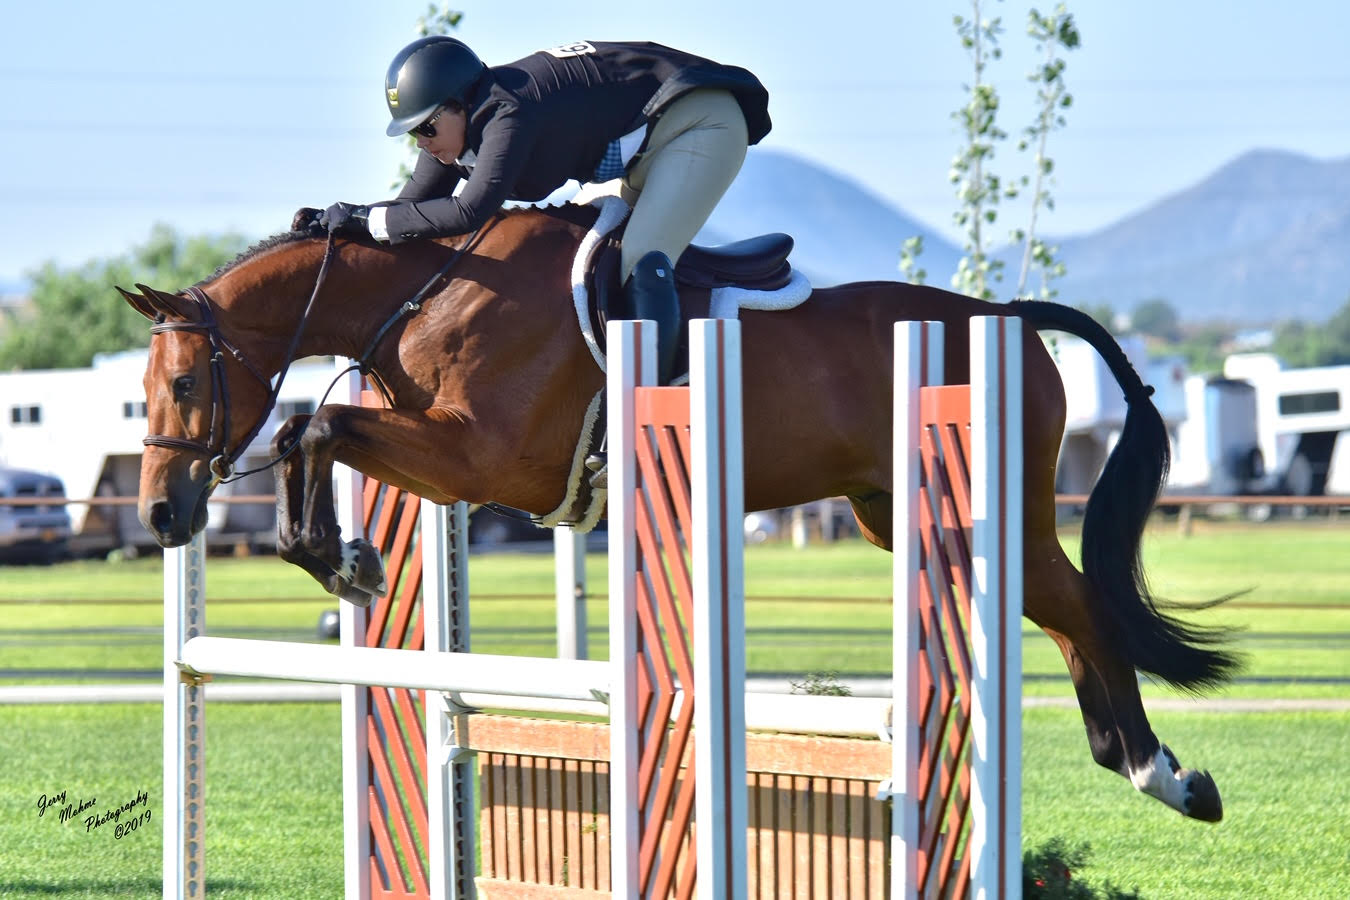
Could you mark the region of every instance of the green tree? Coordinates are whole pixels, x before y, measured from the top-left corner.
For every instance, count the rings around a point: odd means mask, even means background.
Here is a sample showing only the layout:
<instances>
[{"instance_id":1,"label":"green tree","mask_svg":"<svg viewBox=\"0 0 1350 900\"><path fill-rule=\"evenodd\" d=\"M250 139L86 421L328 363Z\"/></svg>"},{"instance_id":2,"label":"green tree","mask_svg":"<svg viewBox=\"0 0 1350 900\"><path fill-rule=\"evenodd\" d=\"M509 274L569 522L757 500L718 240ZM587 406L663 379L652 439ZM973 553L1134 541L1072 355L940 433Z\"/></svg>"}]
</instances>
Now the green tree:
<instances>
[{"instance_id":1,"label":"green tree","mask_svg":"<svg viewBox=\"0 0 1350 900\"><path fill-rule=\"evenodd\" d=\"M1111 331L1115 330L1115 321L1116 315L1114 309L1107 303L1103 303L1077 305L1076 308L1090 316L1105 328Z\"/></svg>"},{"instance_id":2,"label":"green tree","mask_svg":"<svg viewBox=\"0 0 1350 900\"><path fill-rule=\"evenodd\" d=\"M240 235L182 238L166 225L154 226L147 242L118 257L106 260L95 260L74 268L63 268L49 261L29 276L32 280L31 307L23 312L11 312L0 348L0 369L72 368L89 366L95 354L146 346L150 337L145 321L112 290L113 284L129 287L137 282L172 291L202 280L245 248L246 242Z\"/></svg>"},{"instance_id":3,"label":"green tree","mask_svg":"<svg viewBox=\"0 0 1350 900\"><path fill-rule=\"evenodd\" d=\"M1024 244L1016 295L1024 296L1029 276L1033 270L1039 272L1041 284L1037 295L1043 299L1052 299L1058 292L1049 286L1053 279L1063 275L1066 267L1056 256L1058 248L1047 245L1036 234L1038 214L1042 206L1052 212L1054 203L1049 187L1053 172L1053 160L1045 154L1049 134L1067 124L1064 113L1072 104L1072 96L1067 90L1063 76L1066 61L1060 56L1060 50L1072 50L1080 45L1080 37L1076 24L1061 2L1050 15L1042 15L1034 8L1029 11L1027 29L1044 61L1028 75L1028 80L1037 87L1038 113L1034 123L1026 129L1018 147L1022 151L1035 147L1034 177L1023 176L1020 180L1023 187L1031 186L1032 195L1027 229L1015 229L1012 236L1014 242Z\"/></svg>"},{"instance_id":4,"label":"green tree","mask_svg":"<svg viewBox=\"0 0 1350 900\"><path fill-rule=\"evenodd\" d=\"M971 0L971 19L956 14L953 19L959 38L973 65L974 82L965 86L968 96L967 104L952 114L960 126L965 143L953 161L949 179L956 186L959 205L954 214L954 222L966 232L965 253L950 283L956 290L981 299L994 299L991 282L1001 280L1003 262L989 257L986 244L985 227L993 225L997 218L997 205L1004 192L1000 180L987 166L994 156L996 144L1008 136L996 125L999 97L996 87L985 80L985 71L990 61L1001 57L998 39L1002 31L1001 17L987 19L982 15L981 0Z\"/></svg>"},{"instance_id":5,"label":"green tree","mask_svg":"<svg viewBox=\"0 0 1350 900\"><path fill-rule=\"evenodd\" d=\"M1328 340L1328 346L1326 354L1320 365L1339 365L1350 364L1350 301L1346 302L1328 322L1324 330Z\"/></svg>"},{"instance_id":6,"label":"green tree","mask_svg":"<svg viewBox=\"0 0 1350 900\"><path fill-rule=\"evenodd\" d=\"M914 284L925 284L927 277L927 270L918 265L918 259L922 254L924 248L922 235L915 235L907 239L902 243L899 266L902 275L907 282Z\"/></svg>"},{"instance_id":7,"label":"green tree","mask_svg":"<svg viewBox=\"0 0 1350 900\"><path fill-rule=\"evenodd\" d=\"M989 232L997 220L1000 200L1016 198L1024 187L1031 192L1027 227L1012 229L1011 240L1023 246L1016 295L1022 295L1033 272L1041 276L1037 295L1046 300L1056 296L1050 281L1065 274L1065 266L1056 256L1058 248L1047 245L1036 233L1040 209L1054 210L1050 187L1054 165L1046 150L1050 133L1066 125L1065 112L1072 104L1063 76L1066 64L1060 52L1077 48L1081 40L1075 21L1061 2L1048 16L1033 8L1028 11L1027 34L1034 40L1043 60L1026 76L1037 88L1038 110L1034 122L1024 130L1017 148L1022 151L1034 150L1033 173L1005 183L991 167L997 145L1009 136L996 124L1000 100L996 87L986 79L986 69L1003 55L998 42L1003 31L1001 18L983 15L989 0L970 0L971 16L954 15L954 26L973 67L973 81L963 87L968 95L966 104L952 114L965 142L951 163L949 179L956 187L958 206L952 218L966 234L964 254L950 283L955 290L983 299L995 299L994 283L1002 281L1004 261L993 257ZM906 280L922 284L928 274L917 264L924 247L920 238L912 237L902 243L899 268Z\"/></svg>"},{"instance_id":8,"label":"green tree","mask_svg":"<svg viewBox=\"0 0 1350 900\"><path fill-rule=\"evenodd\" d=\"M1180 318L1174 307L1166 299L1156 298L1142 302L1135 310L1131 317L1131 326L1134 331L1171 343L1179 341L1181 337Z\"/></svg>"},{"instance_id":9,"label":"green tree","mask_svg":"<svg viewBox=\"0 0 1350 900\"><path fill-rule=\"evenodd\" d=\"M1276 331L1273 349L1285 364L1292 367L1326 366L1350 364L1350 300L1324 323L1315 324L1298 321L1283 323Z\"/></svg>"},{"instance_id":10,"label":"green tree","mask_svg":"<svg viewBox=\"0 0 1350 900\"><path fill-rule=\"evenodd\" d=\"M1224 359L1229 351L1234 334L1230 326L1219 323L1210 323L1191 328L1183 339L1169 350L1185 358L1188 370L1193 374L1217 374L1222 372Z\"/></svg>"}]
</instances>

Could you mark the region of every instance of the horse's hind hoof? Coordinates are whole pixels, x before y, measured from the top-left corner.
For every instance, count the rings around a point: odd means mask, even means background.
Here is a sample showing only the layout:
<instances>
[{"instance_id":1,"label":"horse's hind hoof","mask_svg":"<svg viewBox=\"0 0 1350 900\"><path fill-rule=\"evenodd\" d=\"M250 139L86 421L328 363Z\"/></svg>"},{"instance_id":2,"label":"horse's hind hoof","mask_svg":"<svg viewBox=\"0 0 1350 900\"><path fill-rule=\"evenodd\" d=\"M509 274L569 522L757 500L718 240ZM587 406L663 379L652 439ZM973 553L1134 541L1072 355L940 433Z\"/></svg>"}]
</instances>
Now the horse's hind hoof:
<instances>
[{"instance_id":1,"label":"horse's hind hoof","mask_svg":"<svg viewBox=\"0 0 1350 900\"><path fill-rule=\"evenodd\" d=\"M1183 770L1180 775L1187 788L1184 814L1189 817L1210 822L1218 822L1222 820L1223 814L1222 802L1215 782L1208 771Z\"/></svg>"}]
</instances>

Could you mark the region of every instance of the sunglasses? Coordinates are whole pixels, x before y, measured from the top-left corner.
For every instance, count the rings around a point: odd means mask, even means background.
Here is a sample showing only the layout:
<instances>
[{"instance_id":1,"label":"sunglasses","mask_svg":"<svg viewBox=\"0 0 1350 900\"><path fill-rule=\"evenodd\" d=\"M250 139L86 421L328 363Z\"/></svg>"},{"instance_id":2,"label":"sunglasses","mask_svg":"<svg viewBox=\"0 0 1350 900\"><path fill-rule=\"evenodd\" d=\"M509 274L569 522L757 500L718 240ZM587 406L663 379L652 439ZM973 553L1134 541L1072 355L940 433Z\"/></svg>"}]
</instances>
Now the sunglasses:
<instances>
[{"instance_id":1,"label":"sunglasses","mask_svg":"<svg viewBox=\"0 0 1350 900\"><path fill-rule=\"evenodd\" d=\"M435 126L436 121L444 114L445 109L441 108L425 121L409 130L412 134L431 139L435 138L437 133Z\"/></svg>"}]
</instances>

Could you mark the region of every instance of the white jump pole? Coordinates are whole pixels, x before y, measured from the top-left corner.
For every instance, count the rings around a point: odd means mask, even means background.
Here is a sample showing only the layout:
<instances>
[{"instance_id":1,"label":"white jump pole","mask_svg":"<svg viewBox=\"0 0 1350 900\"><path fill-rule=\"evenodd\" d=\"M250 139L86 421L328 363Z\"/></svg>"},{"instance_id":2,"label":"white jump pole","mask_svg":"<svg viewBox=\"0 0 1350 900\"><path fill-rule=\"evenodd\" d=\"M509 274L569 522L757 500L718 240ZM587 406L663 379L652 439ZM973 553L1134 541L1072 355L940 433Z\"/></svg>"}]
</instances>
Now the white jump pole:
<instances>
[{"instance_id":1,"label":"white jump pole","mask_svg":"<svg viewBox=\"0 0 1350 900\"><path fill-rule=\"evenodd\" d=\"M371 840L369 792L370 784L369 730L368 721L370 706L368 690L361 686L345 684L340 689L341 698L344 844L344 879L346 900L371 900L370 874ZM363 480L360 472L337 464L334 468L335 502L343 535L365 535L361 504ZM369 623L369 609L342 601L339 606L341 648L355 648L364 643ZM361 375L355 371L348 373L345 385L345 403L358 406L362 403ZM338 357L334 363L341 365L346 361Z\"/></svg>"},{"instance_id":2,"label":"white jump pole","mask_svg":"<svg viewBox=\"0 0 1350 900\"><path fill-rule=\"evenodd\" d=\"M559 525L553 531L555 557L556 636L557 657L567 659L588 659L585 562L587 535L575 532L571 526Z\"/></svg>"},{"instance_id":3,"label":"white jump pole","mask_svg":"<svg viewBox=\"0 0 1350 900\"><path fill-rule=\"evenodd\" d=\"M971 374L971 446L973 479L971 485L973 589L970 626L973 652L971 802L976 814L971 827L972 891L974 898L1019 900L1021 893L1021 617L1023 604L1022 405L1021 319L1013 317L975 317L970 321Z\"/></svg>"},{"instance_id":4,"label":"white jump pole","mask_svg":"<svg viewBox=\"0 0 1350 900\"><path fill-rule=\"evenodd\" d=\"M214 637L204 636L186 642L181 659L184 670L221 675L434 691L579 700L590 700L609 691L610 666L604 661L568 660L473 653L436 653L372 647L341 647L311 643Z\"/></svg>"},{"instance_id":5,"label":"white jump pole","mask_svg":"<svg viewBox=\"0 0 1350 900\"><path fill-rule=\"evenodd\" d=\"M914 662L919 656L920 561L921 557L919 502L920 474L920 412L917 393L922 386L938 384L942 378L942 322L897 322L894 327L893 464L894 468L893 531L893 666L892 780L889 788L892 800L891 863L891 897L908 899L918 893L918 849L920 841L920 791L918 768L920 753L916 729L909 726L919 714L919 684Z\"/></svg>"},{"instance_id":6,"label":"white jump pole","mask_svg":"<svg viewBox=\"0 0 1350 900\"><path fill-rule=\"evenodd\" d=\"M694 616L693 627L695 694L694 728L696 779L697 863L696 882L701 896L745 900L747 893L748 782L746 764L744 562L744 458L740 326L737 320L699 319L689 325L692 519L694 533L689 540L693 576Z\"/></svg>"},{"instance_id":7,"label":"white jump pole","mask_svg":"<svg viewBox=\"0 0 1350 900\"><path fill-rule=\"evenodd\" d=\"M635 806L638 795L639 761L638 734L629 724L638 721L637 626L636 593L637 565L637 488L634 395L634 387L656 383L656 325L652 321L609 322L607 340L607 373L609 472L608 518L609 524L609 618L611 682L610 707L610 795L611 887L614 900L637 900L639 889L639 822Z\"/></svg>"},{"instance_id":8,"label":"white jump pole","mask_svg":"<svg viewBox=\"0 0 1350 900\"><path fill-rule=\"evenodd\" d=\"M164 691L163 714L164 817L163 834L163 895L166 900L205 898L204 866L205 692L201 683L184 683L175 665L187 641L205 633L205 538L199 533L187 546L164 551Z\"/></svg>"},{"instance_id":9,"label":"white jump pole","mask_svg":"<svg viewBox=\"0 0 1350 900\"><path fill-rule=\"evenodd\" d=\"M475 896L475 848L474 755L460 747L459 738L467 724L466 710L442 692L424 691L427 750L428 855L428 883L431 898L465 898ZM425 653L468 653L470 649L468 590L467 504L462 502L443 507L423 498L420 511L423 572L422 591Z\"/></svg>"}]
</instances>

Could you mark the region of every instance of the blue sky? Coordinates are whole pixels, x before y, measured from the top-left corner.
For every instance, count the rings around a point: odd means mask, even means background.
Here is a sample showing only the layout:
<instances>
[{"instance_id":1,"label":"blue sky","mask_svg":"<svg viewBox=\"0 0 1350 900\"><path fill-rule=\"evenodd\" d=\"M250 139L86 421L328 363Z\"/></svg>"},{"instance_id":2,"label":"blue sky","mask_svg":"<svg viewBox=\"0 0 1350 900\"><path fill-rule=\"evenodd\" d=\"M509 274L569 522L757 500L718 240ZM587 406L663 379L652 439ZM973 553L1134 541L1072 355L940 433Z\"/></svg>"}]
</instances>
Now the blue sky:
<instances>
[{"instance_id":1,"label":"blue sky","mask_svg":"<svg viewBox=\"0 0 1350 900\"><path fill-rule=\"evenodd\" d=\"M408 40L427 3L408 0L293 2L53 4L5 2L0 70L0 292L47 259L66 266L120 253L145 239L157 221L191 234L239 230L252 239L283 230L296 206L386 198L404 149L383 134L382 76L391 56ZM1070 55L1066 78L1077 102L1048 150L1057 163L1056 211L1044 220L1043 232L1062 235L1092 231L1187 186L1248 149L1277 147L1323 158L1350 157L1350 64L1342 46L1350 27L1350 5L1336 0L1069 0L1083 35L1083 47ZM775 128L764 144L828 165L932 226L954 236L948 167L959 142L951 118L970 70L950 20L969 5L955 0L809 3L684 0L678 4L537 1L465 3L460 35L493 64L578 38L654 40L748 67L769 87ZM1003 92L1002 126L1014 133L1031 119L1031 92L1023 79L1033 60L1024 25L1028 2L985 3L1005 23L1004 56L990 73ZM1008 144L995 165L1006 178L1023 171L1028 163Z\"/></svg>"}]
</instances>

